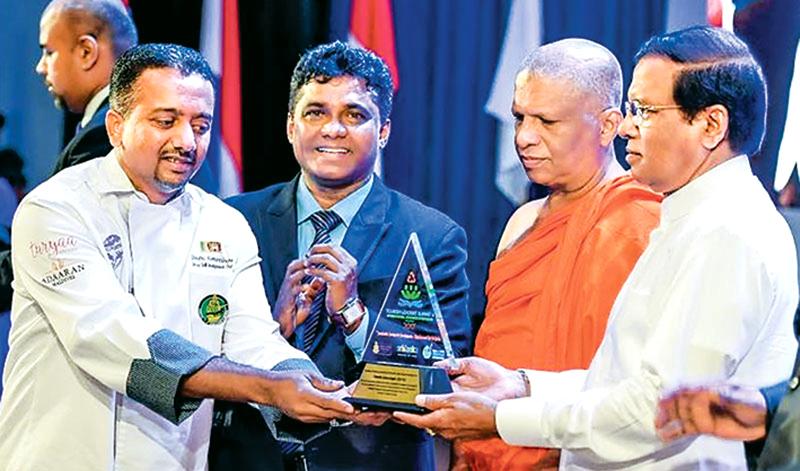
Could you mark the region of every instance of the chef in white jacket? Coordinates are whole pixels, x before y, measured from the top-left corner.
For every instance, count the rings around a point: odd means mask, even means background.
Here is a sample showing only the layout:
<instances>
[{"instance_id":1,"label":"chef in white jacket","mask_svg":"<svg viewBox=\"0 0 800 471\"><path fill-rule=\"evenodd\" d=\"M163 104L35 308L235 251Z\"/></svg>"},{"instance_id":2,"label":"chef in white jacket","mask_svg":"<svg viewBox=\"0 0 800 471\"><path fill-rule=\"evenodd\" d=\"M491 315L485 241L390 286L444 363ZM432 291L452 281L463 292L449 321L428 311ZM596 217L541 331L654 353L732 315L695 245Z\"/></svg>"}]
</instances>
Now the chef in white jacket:
<instances>
[{"instance_id":1,"label":"chef in white jacket","mask_svg":"<svg viewBox=\"0 0 800 471\"><path fill-rule=\"evenodd\" d=\"M14 291L9 353L4 376L5 391L0 404L0 469L121 470L205 470L213 403L208 397L271 405L298 419L317 423L350 416L352 408L342 400L342 385L319 377L306 355L287 344L279 333L263 291L256 242L245 219L236 211L188 182L204 160L215 106L209 66L196 51L179 46L149 44L132 48L117 61L113 73L106 126L114 149L109 155L66 170L33 190L22 202L13 223ZM262 407L273 432L280 415L275 408Z\"/></svg>"}]
</instances>

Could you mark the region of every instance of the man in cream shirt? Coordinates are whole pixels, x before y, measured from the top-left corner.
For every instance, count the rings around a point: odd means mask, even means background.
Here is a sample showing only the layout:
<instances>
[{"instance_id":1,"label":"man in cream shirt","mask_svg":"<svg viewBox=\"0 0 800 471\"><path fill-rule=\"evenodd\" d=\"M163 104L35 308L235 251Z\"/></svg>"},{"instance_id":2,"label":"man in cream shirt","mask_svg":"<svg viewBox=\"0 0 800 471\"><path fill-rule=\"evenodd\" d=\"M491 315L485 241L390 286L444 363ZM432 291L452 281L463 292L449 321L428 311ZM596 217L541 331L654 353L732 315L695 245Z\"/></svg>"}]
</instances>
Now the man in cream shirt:
<instances>
[{"instance_id":1,"label":"man in cream shirt","mask_svg":"<svg viewBox=\"0 0 800 471\"><path fill-rule=\"evenodd\" d=\"M396 413L399 419L455 439L498 435L509 444L562 448L561 469L746 469L742 443L707 436L690 437L668 444L661 443L653 423L661 394L683 384L727 381L756 387L774 384L790 374L796 345L791 325L798 298L795 251L791 233L758 180L751 173L747 156L758 149L763 135L766 102L763 75L745 44L728 31L706 27L696 27L651 38L639 51L620 135L628 140L627 157L634 178L665 194L660 224L616 299L603 341L588 370L575 370L558 373L539 371L508 371L488 361L475 358L462 360L454 371L464 374L453 382L463 391L443 396L420 396L417 402L435 411L422 417Z\"/></svg>"}]
</instances>

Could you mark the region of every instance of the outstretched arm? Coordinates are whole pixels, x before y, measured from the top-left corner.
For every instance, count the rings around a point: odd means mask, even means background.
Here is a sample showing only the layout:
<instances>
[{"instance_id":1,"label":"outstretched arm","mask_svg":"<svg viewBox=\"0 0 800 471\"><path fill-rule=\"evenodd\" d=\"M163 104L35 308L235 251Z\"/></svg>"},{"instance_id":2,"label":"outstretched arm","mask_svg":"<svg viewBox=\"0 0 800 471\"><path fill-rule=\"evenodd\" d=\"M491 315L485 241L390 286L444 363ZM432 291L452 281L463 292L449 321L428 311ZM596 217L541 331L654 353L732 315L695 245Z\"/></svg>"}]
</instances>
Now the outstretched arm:
<instances>
[{"instance_id":1,"label":"outstretched arm","mask_svg":"<svg viewBox=\"0 0 800 471\"><path fill-rule=\"evenodd\" d=\"M347 392L343 387L343 383L331 380L309 371L290 371L270 372L234 363L216 356L202 368L184 379L179 390L183 396L197 398L211 397L230 401L255 403L274 406L293 418L306 422L327 422L335 418L348 418L353 412L352 406L341 399Z\"/></svg>"},{"instance_id":2,"label":"outstretched arm","mask_svg":"<svg viewBox=\"0 0 800 471\"><path fill-rule=\"evenodd\" d=\"M765 437L767 412L765 398L758 389L724 385L705 388L686 388L675 391L660 401L655 424L660 438L667 442L689 435L709 434L726 439L750 441Z\"/></svg>"}]
</instances>

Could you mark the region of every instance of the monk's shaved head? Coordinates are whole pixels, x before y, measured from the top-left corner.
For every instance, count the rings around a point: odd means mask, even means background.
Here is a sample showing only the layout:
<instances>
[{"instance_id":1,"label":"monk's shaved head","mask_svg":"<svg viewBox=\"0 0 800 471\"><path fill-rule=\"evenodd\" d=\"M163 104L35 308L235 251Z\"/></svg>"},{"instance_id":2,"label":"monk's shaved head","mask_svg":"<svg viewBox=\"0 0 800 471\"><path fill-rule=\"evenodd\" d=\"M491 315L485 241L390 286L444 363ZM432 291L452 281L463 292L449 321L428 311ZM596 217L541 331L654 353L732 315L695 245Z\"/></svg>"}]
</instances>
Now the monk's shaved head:
<instances>
[{"instance_id":1,"label":"monk's shaved head","mask_svg":"<svg viewBox=\"0 0 800 471\"><path fill-rule=\"evenodd\" d=\"M585 39L569 38L550 43L540 47L531 52L523 62L519 72L528 72L532 75L567 80L577 88L588 93L597 98L602 106L620 108L622 96L622 74L621 67L617 59L608 49L597 43Z\"/></svg>"}]
</instances>

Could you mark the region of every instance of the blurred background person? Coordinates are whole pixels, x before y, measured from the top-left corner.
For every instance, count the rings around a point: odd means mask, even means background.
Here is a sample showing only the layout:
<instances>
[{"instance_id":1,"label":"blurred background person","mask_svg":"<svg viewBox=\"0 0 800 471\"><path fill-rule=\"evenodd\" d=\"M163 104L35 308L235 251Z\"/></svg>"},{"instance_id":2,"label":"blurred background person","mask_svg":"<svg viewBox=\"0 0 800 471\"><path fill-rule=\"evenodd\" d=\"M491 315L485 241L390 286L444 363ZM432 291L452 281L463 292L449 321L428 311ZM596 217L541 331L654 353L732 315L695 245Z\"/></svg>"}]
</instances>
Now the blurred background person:
<instances>
[{"instance_id":1,"label":"blurred background person","mask_svg":"<svg viewBox=\"0 0 800 471\"><path fill-rule=\"evenodd\" d=\"M26 183L26 179L23 173L24 162L20 155L11 148L0 149L0 253L10 249L11 226L14 214L19 202L24 194ZM8 351L8 344L7 340L10 327L10 317L7 309L10 305L12 293L10 282L5 277L11 274L10 258L0 258L0 378L2 378L3 367ZM0 113L0 136L5 123L5 117ZM2 396L2 382L0 382L0 396Z\"/></svg>"},{"instance_id":2,"label":"blurred background person","mask_svg":"<svg viewBox=\"0 0 800 471\"><path fill-rule=\"evenodd\" d=\"M109 81L114 60L137 43L137 32L122 3L118 0L54 0L45 8L40 21L40 37L41 57L36 66L36 72L41 76L57 107L82 115L76 127L76 134L67 144L55 164L54 174L65 168L108 153L111 149L104 122L108 109Z\"/></svg>"},{"instance_id":3,"label":"blurred background person","mask_svg":"<svg viewBox=\"0 0 800 471\"><path fill-rule=\"evenodd\" d=\"M24 193L26 182L25 176L22 172L24 162L17 152L12 149L6 148L0 150L0 251L8 250L10 246L10 231L12 219L16 208ZM0 300L6 295L5 286L0 289ZM0 306L6 305L6 302L0 302ZM0 124L0 131L2 128L2 124Z\"/></svg>"}]
</instances>

